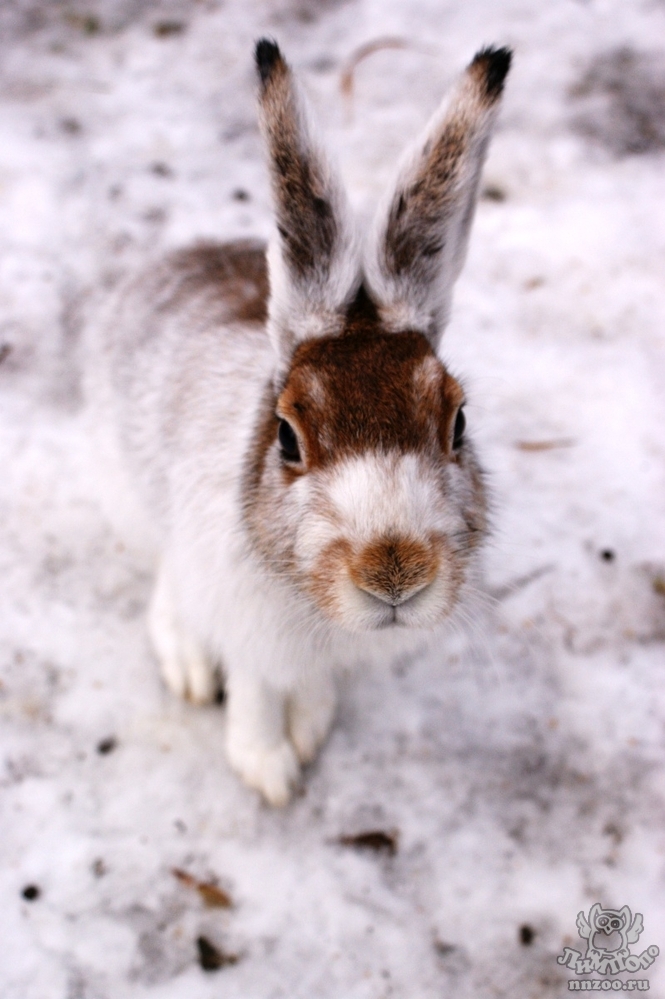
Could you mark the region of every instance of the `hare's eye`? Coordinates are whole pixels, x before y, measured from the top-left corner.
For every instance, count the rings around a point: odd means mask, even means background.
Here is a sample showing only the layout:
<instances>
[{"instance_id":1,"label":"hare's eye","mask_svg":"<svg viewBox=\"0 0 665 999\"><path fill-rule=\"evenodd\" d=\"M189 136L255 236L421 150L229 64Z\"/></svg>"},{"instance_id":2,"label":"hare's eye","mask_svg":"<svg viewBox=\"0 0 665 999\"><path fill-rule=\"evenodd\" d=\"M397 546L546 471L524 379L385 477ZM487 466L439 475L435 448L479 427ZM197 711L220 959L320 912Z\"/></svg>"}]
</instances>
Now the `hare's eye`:
<instances>
[{"instance_id":1,"label":"hare's eye","mask_svg":"<svg viewBox=\"0 0 665 999\"><path fill-rule=\"evenodd\" d=\"M282 456L289 461L300 461L301 458L297 440L294 430L286 420L280 418L278 432L278 438L281 449Z\"/></svg>"},{"instance_id":2,"label":"hare's eye","mask_svg":"<svg viewBox=\"0 0 665 999\"><path fill-rule=\"evenodd\" d=\"M457 414L454 427L452 447L455 451L460 447L463 442L464 433L466 425L466 419L462 408L460 408Z\"/></svg>"}]
</instances>

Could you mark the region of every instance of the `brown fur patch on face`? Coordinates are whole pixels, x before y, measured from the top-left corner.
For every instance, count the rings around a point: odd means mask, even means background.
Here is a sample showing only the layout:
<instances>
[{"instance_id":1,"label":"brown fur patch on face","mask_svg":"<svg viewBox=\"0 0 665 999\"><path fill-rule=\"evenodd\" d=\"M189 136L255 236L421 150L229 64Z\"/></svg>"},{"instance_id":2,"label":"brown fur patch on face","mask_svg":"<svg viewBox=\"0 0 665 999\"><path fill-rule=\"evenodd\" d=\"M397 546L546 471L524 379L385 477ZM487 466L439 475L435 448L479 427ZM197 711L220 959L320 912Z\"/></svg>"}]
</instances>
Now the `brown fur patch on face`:
<instances>
[{"instance_id":1,"label":"brown fur patch on face","mask_svg":"<svg viewBox=\"0 0 665 999\"><path fill-rule=\"evenodd\" d=\"M269 289L265 245L250 239L223 244L201 242L191 248L173 254L171 258L172 272L176 278L173 293L162 307L169 308L176 306L184 299L202 292L213 294L224 306L224 317L226 322L241 322L264 323L267 318L267 304Z\"/></svg>"},{"instance_id":2,"label":"brown fur patch on face","mask_svg":"<svg viewBox=\"0 0 665 999\"><path fill-rule=\"evenodd\" d=\"M438 561L435 552L415 539L389 536L377 539L368 544L353 558L349 560L349 576L356 586L382 599L388 599L397 602L406 597L415 590L420 589L429 584L436 576Z\"/></svg>"},{"instance_id":3,"label":"brown fur patch on face","mask_svg":"<svg viewBox=\"0 0 665 999\"><path fill-rule=\"evenodd\" d=\"M278 418L275 413L276 403L276 395L270 383L264 391L259 407L255 428L253 444L247 456L244 471L242 493L246 509L250 510L257 500L264 471L267 453L277 438Z\"/></svg>"},{"instance_id":4,"label":"brown fur patch on face","mask_svg":"<svg viewBox=\"0 0 665 999\"><path fill-rule=\"evenodd\" d=\"M472 488L471 493L473 499L464 507L463 514L467 529L463 542L464 548L469 552L475 550L483 540L488 527L487 503L484 474L473 456L469 457L462 451L457 459L469 476Z\"/></svg>"},{"instance_id":5,"label":"brown fur patch on face","mask_svg":"<svg viewBox=\"0 0 665 999\"><path fill-rule=\"evenodd\" d=\"M457 455L452 449L453 425L459 409L464 404L464 393L458 382L450 376L435 355L427 355L414 370L413 385L415 395L420 401L421 409L430 413L430 433L437 438L442 451L452 460L457 460ZM442 381L441 374L442 367L446 376Z\"/></svg>"},{"instance_id":6,"label":"brown fur patch on face","mask_svg":"<svg viewBox=\"0 0 665 999\"><path fill-rule=\"evenodd\" d=\"M339 538L326 546L322 551L314 568L309 574L308 589L320 608L331 617L335 617L339 612L337 592L339 579L344 577L348 572L348 565L352 561L353 553L351 544L345 539Z\"/></svg>"},{"instance_id":7,"label":"brown fur patch on face","mask_svg":"<svg viewBox=\"0 0 665 999\"><path fill-rule=\"evenodd\" d=\"M347 455L372 451L428 452L435 460L450 456L451 426L463 398L462 388L437 358L424 335L414 331L396 334L385 332L376 318L376 310L362 288L348 315L343 335L306 341L296 349L286 383L277 402L278 415L290 422L304 443L303 467L308 469L328 465Z\"/></svg>"},{"instance_id":8,"label":"brown fur patch on face","mask_svg":"<svg viewBox=\"0 0 665 999\"><path fill-rule=\"evenodd\" d=\"M281 468L267 469L270 450L276 447L279 419L276 414L277 397L273 386L270 382L265 389L258 409L253 445L247 455L244 465L241 493L244 518L255 546L265 560L279 571L294 569L293 539L290 532L284 532L279 521L279 507L276 503L275 485L279 489L289 485L301 474L301 470L284 463ZM267 480L276 475L279 481L270 485Z\"/></svg>"},{"instance_id":9,"label":"brown fur patch on face","mask_svg":"<svg viewBox=\"0 0 665 999\"><path fill-rule=\"evenodd\" d=\"M403 607L408 610L409 600L432 585L436 588L436 604L428 609L426 626L432 626L451 613L456 605L465 579L467 562L472 550L472 545L461 546L454 540L434 531L424 543L412 538L383 536L356 552L348 540L340 538L327 544L320 553L306 580L307 589L321 610L329 617L344 624L348 610L344 605L349 597L347 583L397 609ZM395 623L402 623L395 617Z\"/></svg>"}]
</instances>

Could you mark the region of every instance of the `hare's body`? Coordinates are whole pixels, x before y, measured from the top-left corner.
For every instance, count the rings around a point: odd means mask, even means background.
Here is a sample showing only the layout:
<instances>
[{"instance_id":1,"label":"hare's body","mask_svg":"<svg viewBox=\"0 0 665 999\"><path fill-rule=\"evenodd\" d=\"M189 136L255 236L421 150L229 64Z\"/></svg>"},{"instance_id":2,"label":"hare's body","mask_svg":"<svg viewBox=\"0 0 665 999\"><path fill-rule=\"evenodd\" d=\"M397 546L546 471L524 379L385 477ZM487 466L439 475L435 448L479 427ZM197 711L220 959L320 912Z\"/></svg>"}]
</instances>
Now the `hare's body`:
<instances>
[{"instance_id":1,"label":"hare's body","mask_svg":"<svg viewBox=\"0 0 665 999\"><path fill-rule=\"evenodd\" d=\"M148 620L152 641L170 688L201 703L215 696L217 668L223 670L228 694L227 752L233 767L274 804L286 801L301 763L312 758L333 720L335 670L363 656L390 656L436 638L474 581L477 548L485 527L485 495L471 446L464 437L463 391L434 354L448 309L450 289L463 255L491 120L510 57L503 49L477 55L452 109L436 125L419 159L410 164L377 227L374 244L364 262L342 192L312 139L290 72L272 42L257 47L264 127L272 159L279 237L270 252L270 291L263 248L250 244L202 245L173 255L125 288L106 327L106 346L121 443L160 540L161 562Z\"/></svg>"}]
</instances>

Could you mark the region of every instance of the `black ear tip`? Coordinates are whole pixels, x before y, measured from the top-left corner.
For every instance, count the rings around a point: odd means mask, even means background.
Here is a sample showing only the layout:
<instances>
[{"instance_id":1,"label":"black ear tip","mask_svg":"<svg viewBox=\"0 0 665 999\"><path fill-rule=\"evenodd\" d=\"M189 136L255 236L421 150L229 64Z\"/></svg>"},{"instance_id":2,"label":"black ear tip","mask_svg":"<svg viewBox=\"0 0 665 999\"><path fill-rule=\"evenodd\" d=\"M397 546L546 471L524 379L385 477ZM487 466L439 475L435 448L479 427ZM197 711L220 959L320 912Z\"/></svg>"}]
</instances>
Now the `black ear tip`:
<instances>
[{"instance_id":1,"label":"black ear tip","mask_svg":"<svg viewBox=\"0 0 665 999\"><path fill-rule=\"evenodd\" d=\"M511 65L512 57L512 50L507 47L500 47L488 46L479 51L474 58L471 66L482 66L485 72L485 87L487 96L493 99L498 98L502 93L505 80Z\"/></svg>"},{"instance_id":2,"label":"black ear tip","mask_svg":"<svg viewBox=\"0 0 665 999\"><path fill-rule=\"evenodd\" d=\"M255 59L261 82L265 84L269 78L277 62L282 61L282 57L279 47L275 41L267 38L263 38L257 41L255 48Z\"/></svg>"}]
</instances>

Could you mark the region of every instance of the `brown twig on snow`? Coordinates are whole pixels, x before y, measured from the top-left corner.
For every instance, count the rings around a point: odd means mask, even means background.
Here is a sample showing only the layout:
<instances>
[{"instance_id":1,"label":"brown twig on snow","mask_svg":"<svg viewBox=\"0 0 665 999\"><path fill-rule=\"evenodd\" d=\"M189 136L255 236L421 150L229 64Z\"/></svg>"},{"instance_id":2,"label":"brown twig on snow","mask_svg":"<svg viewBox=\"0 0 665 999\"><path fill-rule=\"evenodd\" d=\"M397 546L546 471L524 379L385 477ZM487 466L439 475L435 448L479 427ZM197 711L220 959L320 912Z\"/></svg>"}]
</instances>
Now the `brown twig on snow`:
<instances>
[{"instance_id":1,"label":"brown twig on snow","mask_svg":"<svg viewBox=\"0 0 665 999\"><path fill-rule=\"evenodd\" d=\"M558 439L534 441L519 440L515 442L515 447L526 452L538 452L574 446L577 442L571 438L562 438Z\"/></svg>"},{"instance_id":2,"label":"brown twig on snow","mask_svg":"<svg viewBox=\"0 0 665 999\"><path fill-rule=\"evenodd\" d=\"M229 908L233 905L231 896L212 881L202 882L197 879L187 872L178 868L173 868L172 873L181 883L187 887L197 890L205 905L212 908Z\"/></svg>"},{"instance_id":3,"label":"brown twig on snow","mask_svg":"<svg viewBox=\"0 0 665 999\"><path fill-rule=\"evenodd\" d=\"M344 97L350 101L353 95L354 73L356 68L360 62L375 52L387 49L404 49L414 47L407 40L399 37L391 37L387 36L366 43L358 47L349 57L342 71L340 78L340 89Z\"/></svg>"}]
</instances>

